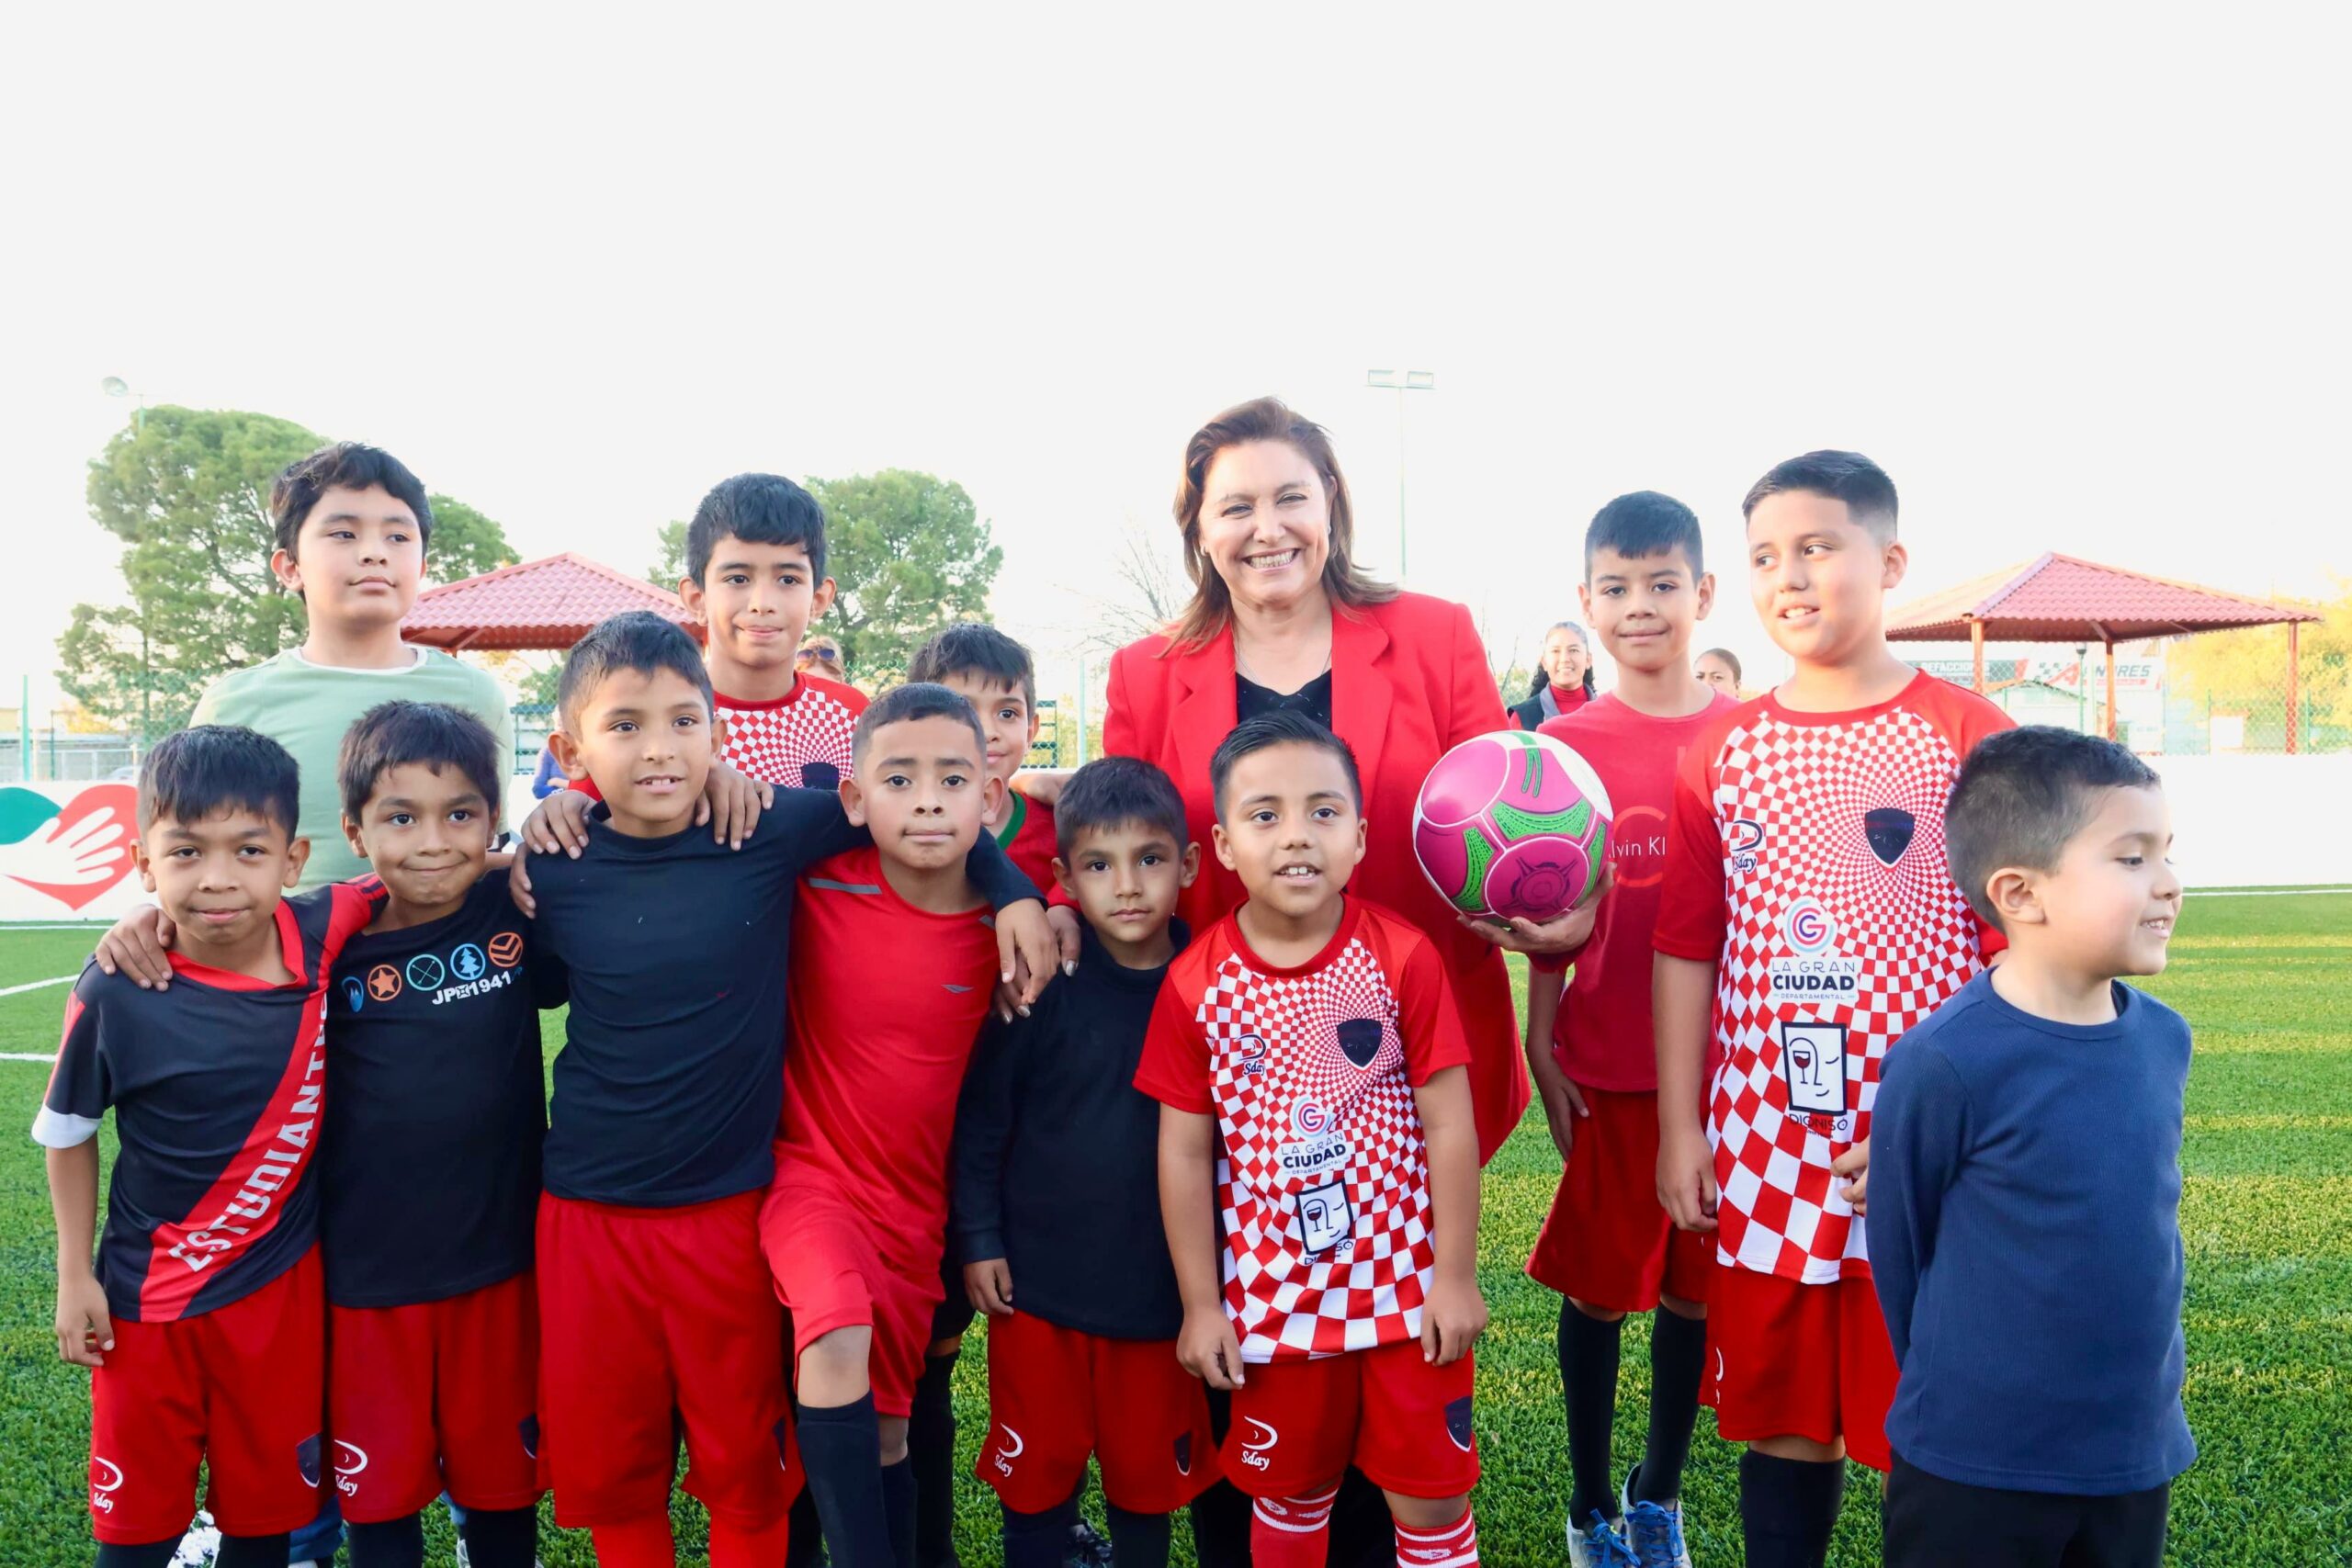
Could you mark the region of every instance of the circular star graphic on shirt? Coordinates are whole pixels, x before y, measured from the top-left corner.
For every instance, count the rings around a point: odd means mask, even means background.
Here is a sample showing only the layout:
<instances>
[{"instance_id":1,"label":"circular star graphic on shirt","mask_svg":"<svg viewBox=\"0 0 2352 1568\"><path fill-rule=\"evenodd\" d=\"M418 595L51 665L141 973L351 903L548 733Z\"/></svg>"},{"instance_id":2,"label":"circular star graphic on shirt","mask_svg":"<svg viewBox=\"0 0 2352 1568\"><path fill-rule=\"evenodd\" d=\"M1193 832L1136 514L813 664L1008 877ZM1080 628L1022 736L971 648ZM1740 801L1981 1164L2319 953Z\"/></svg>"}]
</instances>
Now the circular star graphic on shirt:
<instances>
[{"instance_id":1,"label":"circular star graphic on shirt","mask_svg":"<svg viewBox=\"0 0 2352 1568\"><path fill-rule=\"evenodd\" d=\"M367 977L368 994L377 1001L388 1001L397 997L402 988L402 982L399 972L390 964L375 965Z\"/></svg>"}]
</instances>

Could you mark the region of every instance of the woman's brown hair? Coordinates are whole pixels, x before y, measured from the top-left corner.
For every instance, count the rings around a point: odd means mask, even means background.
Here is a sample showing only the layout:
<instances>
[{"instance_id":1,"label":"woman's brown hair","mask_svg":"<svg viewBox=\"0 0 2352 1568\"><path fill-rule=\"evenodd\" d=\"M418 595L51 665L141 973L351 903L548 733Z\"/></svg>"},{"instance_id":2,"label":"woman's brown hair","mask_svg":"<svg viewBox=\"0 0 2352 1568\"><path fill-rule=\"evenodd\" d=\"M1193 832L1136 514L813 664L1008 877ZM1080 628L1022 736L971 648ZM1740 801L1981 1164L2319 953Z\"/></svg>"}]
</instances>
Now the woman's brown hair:
<instances>
[{"instance_id":1,"label":"woman's brown hair","mask_svg":"<svg viewBox=\"0 0 2352 1568\"><path fill-rule=\"evenodd\" d=\"M1354 608L1392 600L1398 591L1368 576L1351 561L1352 510L1349 491L1327 431L1271 395L1242 403L1222 412L1199 429L1187 443L1182 480L1172 508L1182 532L1186 570L1196 587L1193 597L1170 629L1167 653L1192 651L1214 638L1229 625L1232 616L1230 592L1200 544L1200 518L1207 471L1218 452L1251 441L1280 441L1293 447L1317 468L1326 486L1329 502L1329 549L1322 575L1323 588L1338 606Z\"/></svg>"}]
</instances>

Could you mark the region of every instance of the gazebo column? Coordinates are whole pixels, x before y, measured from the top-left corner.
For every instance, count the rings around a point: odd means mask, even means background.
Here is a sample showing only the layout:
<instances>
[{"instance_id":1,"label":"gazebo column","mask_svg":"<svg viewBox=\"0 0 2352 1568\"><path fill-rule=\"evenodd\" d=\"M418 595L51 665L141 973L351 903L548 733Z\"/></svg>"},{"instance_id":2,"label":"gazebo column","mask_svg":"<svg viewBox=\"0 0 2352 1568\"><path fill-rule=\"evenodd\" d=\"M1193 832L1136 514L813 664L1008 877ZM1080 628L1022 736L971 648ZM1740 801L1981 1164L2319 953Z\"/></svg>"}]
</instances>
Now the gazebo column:
<instances>
[{"instance_id":1,"label":"gazebo column","mask_svg":"<svg viewBox=\"0 0 2352 1568\"><path fill-rule=\"evenodd\" d=\"M2285 752L2295 755L2299 749L2299 646L2300 622L2290 620L2288 624L2287 639Z\"/></svg>"},{"instance_id":2,"label":"gazebo column","mask_svg":"<svg viewBox=\"0 0 2352 1568\"><path fill-rule=\"evenodd\" d=\"M1985 694L1984 657L1984 628L1982 621L1972 616L1970 622L1973 667L1973 689L1980 695Z\"/></svg>"},{"instance_id":3,"label":"gazebo column","mask_svg":"<svg viewBox=\"0 0 2352 1568\"><path fill-rule=\"evenodd\" d=\"M2113 741L2117 735L2116 699L2117 683L2115 664L2114 643L2110 638L2104 643L2106 661L2105 679L2106 719L2106 738Z\"/></svg>"}]
</instances>

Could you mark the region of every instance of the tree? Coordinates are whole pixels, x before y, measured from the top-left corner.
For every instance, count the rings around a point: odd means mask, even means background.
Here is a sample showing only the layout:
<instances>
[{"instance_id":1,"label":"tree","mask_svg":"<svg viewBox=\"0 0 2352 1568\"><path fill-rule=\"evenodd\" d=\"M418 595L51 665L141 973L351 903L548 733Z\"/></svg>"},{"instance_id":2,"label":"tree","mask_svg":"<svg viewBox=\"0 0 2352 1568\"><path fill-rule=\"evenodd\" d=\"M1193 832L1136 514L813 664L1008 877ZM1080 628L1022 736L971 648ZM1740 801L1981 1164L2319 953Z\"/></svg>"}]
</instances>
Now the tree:
<instances>
[{"instance_id":1,"label":"tree","mask_svg":"<svg viewBox=\"0 0 2352 1568\"><path fill-rule=\"evenodd\" d=\"M2176 699L2185 699L2197 717L2211 712L2245 714L2249 750L2278 750L2284 743L2287 630L2283 625L2183 637L2171 643L2167 655L2168 681ZM2298 690L2303 728L2299 741L2304 750L2334 750L2352 743L2352 581L2337 579L2333 598L2324 602L2281 600L2285 604L2319 613L2322 620L2301 626L2298 637Z\"/></svg>"},{"instance_id":2,"label":"tree","mask_svg":"<svg viewBox=\"0 0 2352 1568\"><path fill-rule=\"evenodd\" d=\"M119 432L91 464L86 493L93 519L124 543L119 562L127 603L118 605L76 604L59 645L61 685L87 709L146 740L184 726L204 687L224 671L261 660L304 638L308 627L300 600L283 590L267 568L275 540L266 505L270 482L286 466L325 443L317 434L293 423L254 412L161 407L148 410L137 427ZM435 496L436 525L428 570L433 575L464 576L514 558L498 525L459 502Z\"/></svg>"},{"instance_id":3,"label":"tree","mask_svg":"<svg viewBox=\"0 0 2352 1568\"><path fill-rule=\"evenodd\" d=\"M1096 595L1099 630L1091 640L1097 647L1114 651L1139 639L1167 631L1191 602L1193 591L1181 561L1162 542L1169 533L1165 527L1148 530L1130 516L1123 526L1119 550L1110 571L1115 596Z\"/></svg>"},{"instance_id":4,"label":"tree","mask_svg":"<svg viewBox=\"0 0 2352 1568\"><path fill-rule=\"evenodd\" d=\"M842 587L822 626L841 641L850 674L863 682L903 669L924 635L945 622L982 615L1003 555L960 484L906 469L886 469L876 473L808 483L827 515L828 571Z\"/></svg>"},{"instance_id":5,"label":"tree","mask_svg":"<svg viewBox=\"0 0 2352 1568\"><path fill-rule=\"evenodd\" d=\"M663 525L657 535L657 558L647 575L648 581L674 592L685 574L688 523L673 520Z\"/></svg>"}]
</instances>

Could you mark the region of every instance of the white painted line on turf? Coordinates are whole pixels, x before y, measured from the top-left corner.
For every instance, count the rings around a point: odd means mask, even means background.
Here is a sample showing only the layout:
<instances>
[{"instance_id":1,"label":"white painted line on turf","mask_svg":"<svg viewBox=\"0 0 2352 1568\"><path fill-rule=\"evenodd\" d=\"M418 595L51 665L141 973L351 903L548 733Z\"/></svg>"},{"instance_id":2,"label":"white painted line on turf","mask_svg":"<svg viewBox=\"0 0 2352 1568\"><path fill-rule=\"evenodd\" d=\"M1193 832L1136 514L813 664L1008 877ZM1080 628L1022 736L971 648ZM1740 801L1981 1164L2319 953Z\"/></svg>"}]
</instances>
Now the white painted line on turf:
<instances>
[{"instance_id":1,"label":"white painted line on turf","mask_svg":"<svg viewBox=\"0 0 2352 1568\"><path fill-rule=\"evenodd\" d=\"M0 1061L52 1064L55 1058L53 1054L48 1055L11 1053L0 1053Z\"/></svg>"},{"instance_id":2,"label":"white painted line on turf","mask_svg":"<svg viewBox=\"0 0 2352 1568\"><path fill-rule=\"evenodd\" d=\"M2316 886L2308 887L2272 889L2186 889L2186 896L2199 897L2297 897L2321 895L2339 895L2352 893L2352 886Z\"/></svg>"},{"instance_id":3,"label":"white painted line on turf","mask_svg":"<svg viewBox=\"0 0 2352 1568\"><path fill-rule=\"evenodd\" d=\"M74 975L63 976L0 988L0 998L72 983L79 978L79 972Z\"/></svg>"}]
</instances>

